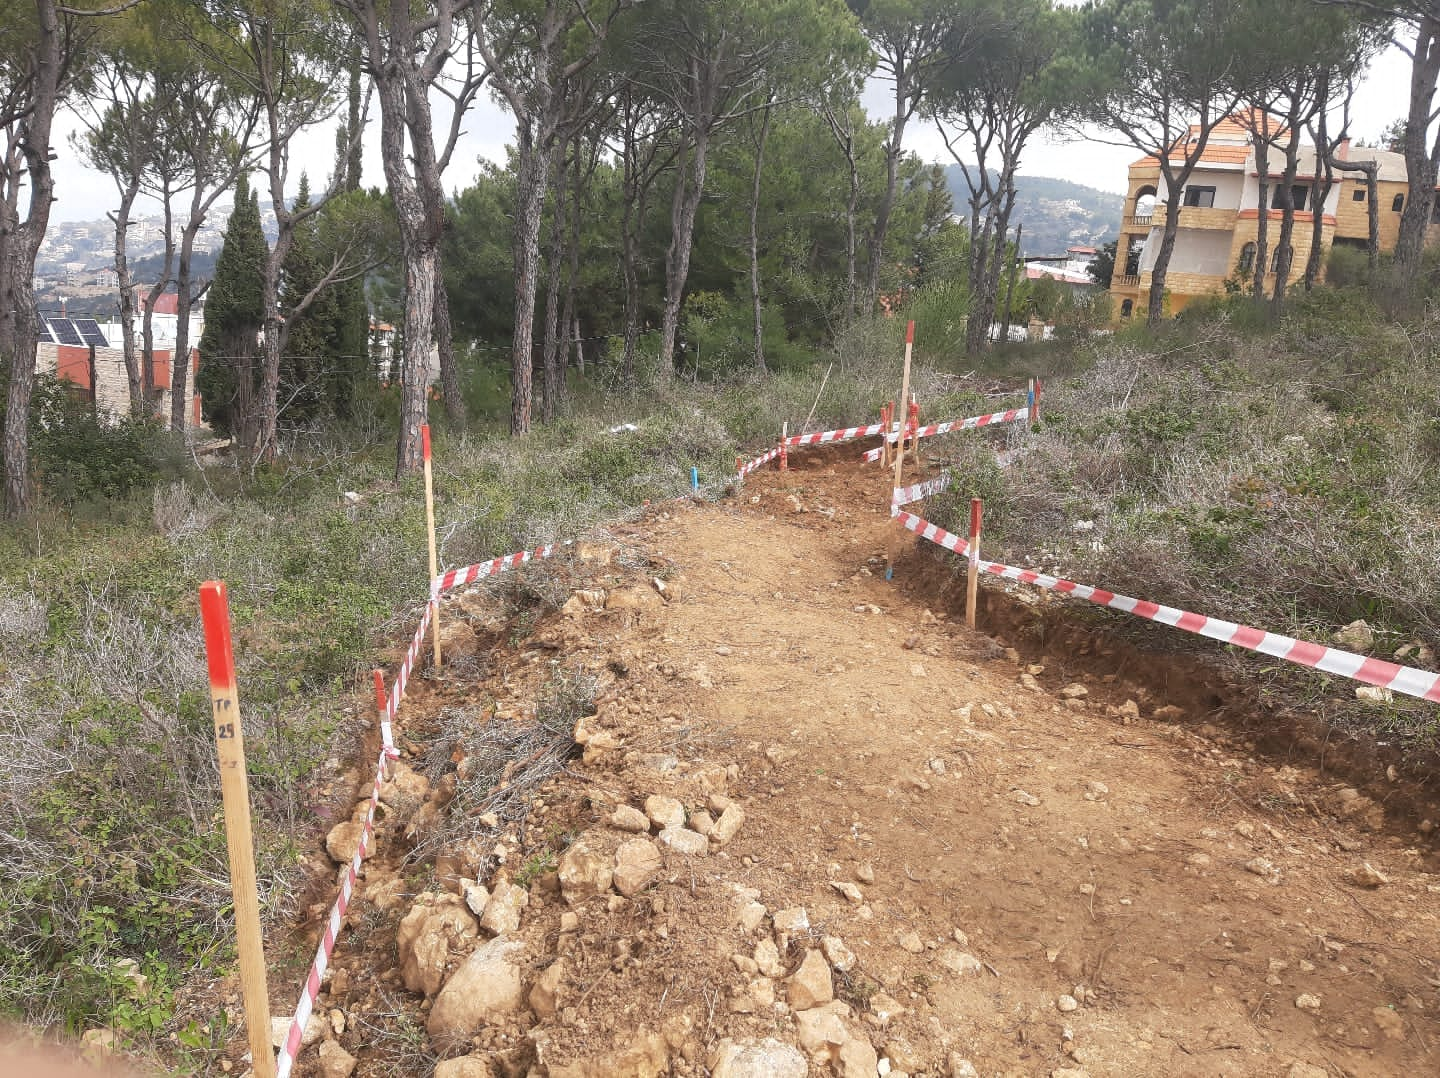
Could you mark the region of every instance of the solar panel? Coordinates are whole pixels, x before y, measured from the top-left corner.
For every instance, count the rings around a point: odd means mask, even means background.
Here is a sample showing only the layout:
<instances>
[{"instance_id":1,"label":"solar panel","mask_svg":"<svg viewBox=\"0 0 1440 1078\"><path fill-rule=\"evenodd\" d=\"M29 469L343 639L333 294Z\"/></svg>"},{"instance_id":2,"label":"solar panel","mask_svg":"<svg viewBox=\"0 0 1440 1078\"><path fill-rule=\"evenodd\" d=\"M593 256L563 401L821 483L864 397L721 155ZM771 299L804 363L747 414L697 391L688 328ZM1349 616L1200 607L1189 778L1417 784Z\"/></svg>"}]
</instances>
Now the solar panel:
<instances>
[{"instance_id":1,"label":"solar panel","mask_svg":"<svg viewBox=\"0 0 1440 1078\"><path fill-rule=\"evenodd\" d=\"M37 341L40 343L55 343L46 319L43 315L38 318L38 326Z\"/></svg>"},{"instance_id":2,"label":"solar panel","mask_svg":"<svg viewBox=\"0 0 1440 1078\"><path fill-rule=\"evenodd\" d=\"M85 343L69 318L50 318L49 322L52 334L60 345L83 346Z\"/></svg>"},{"instance_id":3,"label":"solar panel","mask_svg":"<svg viewBox=\"0 0 1440 1078\"><path fill-rule=\"evenodd\" d=\"M95 319L83 318L78 318L73 320L75 327L86 344L98 347L108 347L108 342Z\"/></svg>"}]
</instances>

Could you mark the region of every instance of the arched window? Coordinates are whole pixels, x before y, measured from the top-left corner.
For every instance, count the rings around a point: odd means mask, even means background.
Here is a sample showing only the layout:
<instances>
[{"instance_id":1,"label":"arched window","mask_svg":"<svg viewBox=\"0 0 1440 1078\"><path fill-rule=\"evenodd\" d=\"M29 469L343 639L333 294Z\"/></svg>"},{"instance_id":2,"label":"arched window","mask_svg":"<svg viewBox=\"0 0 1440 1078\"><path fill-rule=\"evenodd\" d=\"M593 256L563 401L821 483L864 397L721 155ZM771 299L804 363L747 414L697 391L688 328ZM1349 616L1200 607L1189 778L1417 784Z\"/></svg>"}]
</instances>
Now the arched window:
<instances>
[{"instance_id":1,"label":"arched window","mask_svg":"<svg viewBox=\"0 0 1440 1078\"><path fill-rule=\"evenodd\" d=\"M1239 260L1238 269L1240 274L1247 275L1253 271L1257 253L1257 245L1253 242L1248 242L1242 248Z\"/></svg>"},{"instance_id":2,"label":"arched window","mask_svg":"<svg viewBox=\"0 0 1440 1078\"><path fill-rule=\"evenodd\" d=\"M1392 203L1392 211L1397 213L1403 211L1404 199L1404 193L1399 193L1394 196Z\"/></svg>"},{"instance_id":3,"label":"arched window","mask_svg":"<svg viewBox=\"0 0 1440 1078\"><path fill-rule=\"evenodd\" d=\"M1134 216L1138 218L1145 218L1154 215L1157 203L1157 190L1152 186L1147 184L1139 189L1136 193L1136 199L1134 211Z\"/></svg>"},{"instance_id":4,"label":"arched window","mask_svg":"<svg viewBox=\"0 0 1440 1078\"><path fill-rule=\"evenodd\" d=\"M1120 315L1123 319L1127 319L1132 316L1133 308L1133 300L1128 298L1122 301Z\"/></svg>"}]
</instances>

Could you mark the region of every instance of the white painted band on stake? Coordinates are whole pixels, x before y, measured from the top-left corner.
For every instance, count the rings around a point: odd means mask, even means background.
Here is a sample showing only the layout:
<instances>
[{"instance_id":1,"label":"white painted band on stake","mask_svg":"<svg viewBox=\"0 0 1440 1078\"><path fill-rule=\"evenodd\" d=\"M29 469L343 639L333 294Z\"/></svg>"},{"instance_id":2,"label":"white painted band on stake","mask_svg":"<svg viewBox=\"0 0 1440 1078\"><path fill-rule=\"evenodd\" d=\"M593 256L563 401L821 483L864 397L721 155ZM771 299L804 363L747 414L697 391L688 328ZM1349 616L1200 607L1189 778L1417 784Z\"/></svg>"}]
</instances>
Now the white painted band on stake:
<instances>
[{"instance_id":1,"label":"white painted band on stake","mask_svg":"<svg viewBox=\"0 0 1440 1078\"><path fill-rule=\"evenodd\" d=\"M1345 651L1123 595L1030 570L982 561L979 567L990 574L1039 586L1222 642L1432 702L1440 703L1440 674ZM958 554L969 544L922 519L892 507L892 513L909 529Z\"/></svg>"},{"instance_id":2,"label":"white painted band on stake","mask_svg":"<svg viewBox=\"0 0 1440 1078\"><path fill-rule=\"evenodd\" d=\"M906 438L923 438L968 429L974 429L989 425L1021 421L1029 418L1030 411L1027 407L930 425L906 434ZM867 452L862 459L868 463L880 459L881 449L877 448ZM898 440L898 434L890 433L885 437L892 443Z\"/></svg>"}]
</instances>

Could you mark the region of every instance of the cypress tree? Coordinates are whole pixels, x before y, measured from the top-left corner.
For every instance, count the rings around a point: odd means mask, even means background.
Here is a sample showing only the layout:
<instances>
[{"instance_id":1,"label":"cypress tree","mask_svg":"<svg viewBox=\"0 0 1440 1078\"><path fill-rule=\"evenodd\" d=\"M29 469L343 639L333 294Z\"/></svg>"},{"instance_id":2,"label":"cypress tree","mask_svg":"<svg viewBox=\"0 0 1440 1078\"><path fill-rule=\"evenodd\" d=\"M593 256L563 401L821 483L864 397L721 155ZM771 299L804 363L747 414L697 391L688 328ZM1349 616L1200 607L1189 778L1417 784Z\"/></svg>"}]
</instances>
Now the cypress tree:
<instances>
[{"instance_id":1,"label":"cypress tree","mask_svg":"<svg viewBox=\"0 0 1440 1078\"><path fill-rule=\"evenodd\" d=\"M229 219L205 309L205 328L199 344L200 366L195 385L201 396L204 418L217 433L232 435L243 445L253 444L256 418L254 403L259 384L259 338L263 325L263 268L268 251L255 194L243 172L237 180L232 214Z\"/></svg>"},{"instance_id":2,"label":"cypress tree","mask_svg":"<svg viewBox=\"0 0 1440 1078\"><path fill-rule=\"evenodd\" d=\"M300 315L290 314L319 283L322 276L318 217L313 215L296 224L291 246L282 264L279 301L288 322L281 362L279 402L282 408L281 423L305 423L313 420L324 412L328 375L334 364L330 348L335 311L333 289L323 289ZM310 207L309 178L302 173L298 196L291 211L298 216Z\"/></svg>"}]
</instances>

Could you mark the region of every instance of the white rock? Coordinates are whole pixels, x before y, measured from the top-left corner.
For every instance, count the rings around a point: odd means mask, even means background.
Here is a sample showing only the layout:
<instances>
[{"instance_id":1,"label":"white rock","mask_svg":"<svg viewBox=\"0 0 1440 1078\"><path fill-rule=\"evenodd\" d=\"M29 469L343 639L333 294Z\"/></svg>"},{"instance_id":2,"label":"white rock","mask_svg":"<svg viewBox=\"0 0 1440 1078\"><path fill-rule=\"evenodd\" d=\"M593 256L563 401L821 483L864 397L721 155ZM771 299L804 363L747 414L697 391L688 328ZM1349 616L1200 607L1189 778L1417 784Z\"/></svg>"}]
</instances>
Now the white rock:
<instances>
[{"instance_id":1,"label":"white rock","mask_svg":"<svg viewBox=\"0 0 1440 1078\"><path fill-rule=\"evenodd\" d=\"M1352 651L1367 652L1375 645L1375 635L1373 630L1364 619L1358 619L1348 624L1334 634L1334 639L1337 644Z\"/></svg>"},{"instance_id":2,"label":"white rock","mask_svg":"<svg viewBox=\"0 0 1440 1078\"><path fill-rule=\"evenodd\" d=\"M1321 1000L1318 996L1308 993L1303 993L1295 998L1295 1005L1298 1009L1314 1011L1318 1011L1321 1006Z\"/></svg>"},{"instance_id":3,"label":"white rock","mask_svg":"<svg viewBox=\"0 0 1440 1078\"><path fill-rule=\"evenodd\" d=\"M970 975L980 973L983 969L983 964L974 955L954 947L945 947L936 955L936 961L945 968L958 975Z\"/></svg>"},{"instance_id":4,"label":"white rock","mask_svg":"<svg viewBox=\"0 0 1440 1078\"><path fill-rule=\"evenodd\" d=\"M1041 799L1023 790L1016 790L1014 796L1014 800L1018 803L1031 807L1035 807L1041 805Z\"/></svg>"},{"instance_id":5,"label":"white rock","mask_svg":"<svg viewBox=\"0 0 1440 1078\"><path fill-rule=\"evenodd\" d=\"M482 917L491 894L484 886L475 881L464 880L461 885L466 905L476 917Z\"/></svg>"},{"instance_id":6,"label":"white rock","mask_svg":"<svg viewBox=\"0 0 1440 1078\"><path fill-rule=\"evenodd\" d=\"M773 940L767 938L762 940L755 946L753 959L759 971L769 977L778 978L785 973L784 965L781 963L778 948Z\"/></svg>"},{"instance_id":7,"label":"white rock","mask_svg":"<svg viewBox=\"0 0 1440 1078\"><path fill-rule=\"evenodd\" d=\"M711 1078L808 1078L809 1063L797 1047L768 1038L757 1044L737 1044L727 1038L719 1042L711 1058Z\"/></svg>"},{"instance_id":8,"label":"white rock","mask_svg":"<svg viewBox=\"0 0 1440 1078\"><path fill-rule=\"evenodd\" d=\"M681 826L669 826L661 830L658 836L658 843L676 853L687 856L705 856L709 849L709 842L706 837Z\"/></svg>"},{"instance_id":9,"label":"white rock","mask_svg":"<svg viewBox=\"0 0 1440 1078\"><path fill-rule=\"evenodd\" d=\"M613 878L612 857L591 847L583 836L565 852L559 863L558 876L563 894L568 903L575 904L589 897L609 891Z\"/></svg>"},{"instance_id":10,"label":"white rock","mask_svg":"<svg viewBox=\"0 0 1440 1078\"><path fill-rule=\"evenodd\" d=\"M791 935L808 931L810 926L806 909L802 907L795 907L775 911L772 921L775 931Z\"/></svg>"},{"instance_id":11,"label":"white rock","mask_svg":"<svg viewBox=\"0 0 1440 1078\"><path fill-rule=\"evenodd\" d=\"M1368 685L1357 686L1354 691L1357 699L1370 704L1387 704L1393 702L1394 698L1393 691L1388 688Z\"/></svg>"},{"instance_id":12,"label":"white rock","mask_svg":"<svg viewBox=\"0 0 1440 1078\"><path fill-rule=\"evenodd\" d=\"M1060 689L1060 694L1063 698L1072 699L1076 699L1088 696L1088 688L1082 684L1078 683L1072 683Z\"/></svg>"},{"instance_id":13,"label":"white rock","mask_svg":"<svg viewBox=\"0 0 1440 1078\"><path fill-rule=\"evenodd\" d=\"M502 880L496 883L480 921L480 926L495 936L516 932L521 924L521 912L528 905L529 895L526 889Z\"/></svg>"},{"instance_id":14,"label":"white rock","mask_svg":"<svg viewBox=\"0 0 1440 1078\"><path fill-rule=\"evenodd\" d=\"M852 904L857 905L864 901L864 895L855 884L845 881L831 881L830 886L844 897Z\"/></svg>"},{"instance_id":15,"label":"white rock","mask_svg":"<svg viewBox=\"0 0 1440 1078\"><path fill-rule=\"evenodd\" d=\"M659 795L650 795L645 802L645 812L650 821L658 828L663 829L671 827L684 828L686 821L686 814L683 804L675 798Z\"/></svg>"},{"instance_id":16,"label":"white rock","mask_svg":"<svg viewBox=\"0 0 1440 1078\"><path fill-rule=\"evenodd\" d=\"M649 838L636 838L621 844L616 852L613 882L616 890L625 897L632 897L646 888L659 874L663 866L663 861L659 850Z\"/></svg>"},{"instance_id":17,"label":"white rock","mask_svg":"<svg viewBox=\"0 0 1440 1078\"><path fill-rule=\"evenodd\" d=\"M957 1052L951 1052L948 1058L949 1078L978 1078L978 1072L972 1063Z\"/></svg>"},{"instance_id":18,"label":"white rock","mask_svg":"<svg viewBox=\"0 0 1440 1078\"><path fill-rule=\"evenodd\" d=\"M834 969L847 972L854 967L856 960L855 954L838 937L826 936L821 940L821 947L826 959Z\"/></svg>"},{"instance_id":19,"label":"white rock","mask_svg":"<svg viewBox=\"0 0 1440 1078\"><path fill-rule=\"evenodd\" d=\"M619 805L607 820L611 826L619 830L634 833L643 833L648 832L650 824L649 818L644 813L630 805Z\"/></svg>"},{"instance_id":20,"label":"white rock","mask_svg":"<svg viewBox=\"0 0 1440 1078\"><path fill-rule=\"evenodd\" d=\"M831 969L820 951L811 949L807 952L800 966L788 981L787 999L793 1010L800 1011L831 1001L834 997Z\"/></svg>"},{"instance_id":21,"label":"white rock","mask_svg":"<svg viewBox=\"0 0 1440 1078\"><path fill-rule=\"evenodd\" d=\"M722 812L720 816L715 822L709 834L710 839L718 845L724 845L731 841L745 821L745 814L738 804L731 802Z\"/></svg>"},{"instance_id":22,"label":"white rock","mask_svg":"<svg viewBox=\"0 0 1440 1078\"><path fill-rule=\"evenodd\" d=\"M477 948L449 978L435 999L426 1024L432 1041L443 1050L468 1039L485 1025L520 1008L524 1000L522 972L524 943L498 936Z\"/></svg>"},{"instance_id":23,"label":"white rock","mask_svg":"<svg viewBox=\"0 0 1440 1078\"><path fill-rule=\"evenodd\" d=\"M321 1043L318 1053L320 1078L348 1078L358 1064L357 1059L345 1050L338 1041L326 1040Z\"/></svg>"},{"instance_id":24,"label":"white rock","mask_svg":"<svg viewBox=\"0 0 1440 1078\"><path fill-rule=\"evenodd\" d=\"M1071 995L1067 994L1063 994L1057 998L1056 1004L1057 1009L1063 1013L1067 1013L1075 1011L1079 1006L1079 1002Z\"/></svg>"},{"instance_id":25,"label":"white rock","mask_svg":"<svg viewBox=\"0 0 1440 1078\"><path fill-rule=\"evenodd\" d=\"M431 996L439 989L452 951L478 936L478 927L475 919L467 909L452 900L450 904L439 905L417 904L403 918L397 930L396 939L402 980L407 990Z\"/></svg>"}]
</instances>

